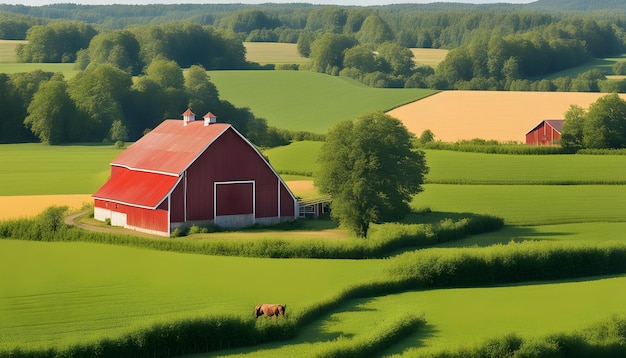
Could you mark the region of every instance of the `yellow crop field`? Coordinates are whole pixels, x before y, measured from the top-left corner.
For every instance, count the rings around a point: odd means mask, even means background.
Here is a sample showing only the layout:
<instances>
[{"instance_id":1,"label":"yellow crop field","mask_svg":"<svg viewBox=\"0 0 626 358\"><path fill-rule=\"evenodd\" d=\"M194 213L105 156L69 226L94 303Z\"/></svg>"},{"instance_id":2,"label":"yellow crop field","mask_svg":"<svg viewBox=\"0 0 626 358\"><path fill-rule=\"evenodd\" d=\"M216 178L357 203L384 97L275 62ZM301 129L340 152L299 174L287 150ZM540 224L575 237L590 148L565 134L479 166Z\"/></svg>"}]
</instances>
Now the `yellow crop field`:
<instances>
[{"instance_id":1,"label":"yellow crop field","mask_svg":"<svg viewBox=\"0 0 626 358\"><path fill-rule=\"evenodd\" d=\"M21 40L0 40L0 63L8 63L15 62L16 60L15 47L19 44L27 43L27 41Z\"/></svg>"},{"instance_id":2,"label":"yellow crop field","mask_svg":"<svg viewBox=\"0 0 626 358\"><path fill-rule=\"evenodd\" d=\"M444 60L450 50L441 49L421 48L410 48L414 56L413 60L416 64L420 65L427 65L436 68L439 63Z\"/></svg>"},{"instance_id":3,"label":"yellow crop field","mask_svg":"<svg viewBox=\"0 0 626 358\"><path fill-rule=\"evenodd\" d=\"M243 42L246 52L246 60L264 65L265 64L304 64L309 62L309 59L301 56L298 52L296 44L286 43L264 42Z\"/></svg>"},{"instance_id":4,"label":"yellow crop field","mask_svg":"<svg viewBox=\"0 0 626 358\"><path fill-rule=\"evenodd\" d=\"M31 217L40 213L49 206L62 206L66 205L72 209L78 209L82 207L83 203L89 203L93 201L90 194L79 194L75 195L43 195L21 196L0 196L0 220L12 219L26 217Z\"/></svg>"},{"instance_id":5,"label":"yellow crop field","mask_svg":"<svg viewBox=\"0 0 626 358\"><path fill-rule=\"evenodd\" d=\"M260 64L305 64L309 62L309 59L301 56L297 49L297 44L288 43L266 42L243 42L246 52L246 59L252 62L256 62ZM444 49L418 48L411 48L414 57L413 60L417 65L427 65L436 68L439 63L444 60L449 51Z\"/></svg>"},{"instance_id":6,"label":"yellow crop field","mask_svg":"<svg viewBox=\"0 0 626 358\"><path fill-rule=\"evenodd\" d=\"M447 142L456 142L457 140L478 138L490 140L524 142L526 133L543 120L548 119L563 119L565 113L573 103L586 109L600 97L607 93L553 92L470 91L444 91L434 95L389 111L388 114L401 120L409 130L419 136L424 130L429 129L435 134L435 139ZM626 99L626 94L620 94L621 98Z\"/></svg>"}]
</instances>

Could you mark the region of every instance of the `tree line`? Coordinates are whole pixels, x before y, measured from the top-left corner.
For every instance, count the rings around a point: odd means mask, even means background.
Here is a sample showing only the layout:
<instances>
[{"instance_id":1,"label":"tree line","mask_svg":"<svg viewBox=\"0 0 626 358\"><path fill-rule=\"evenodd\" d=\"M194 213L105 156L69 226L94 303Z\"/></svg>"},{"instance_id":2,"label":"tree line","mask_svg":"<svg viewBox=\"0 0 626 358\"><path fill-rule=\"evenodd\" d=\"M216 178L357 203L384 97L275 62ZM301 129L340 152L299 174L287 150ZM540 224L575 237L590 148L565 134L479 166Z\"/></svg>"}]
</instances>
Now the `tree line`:
<instances>
[{"instance_id":1,"label":"tree line","mask_svg":"<svg viewBox=\"0 0 626 358\"><path fill-rule=\"evenodd\" d=\"M311 70L336 75L348 76L373 87L427 87L435 89L457 89L583 91L617 90L626 87L626 83L599 83L607 78L581 79L572 83L567 80L540 81L536 78L586 63L592 59L621 53L626 50L626 15L601 13L548 13L521 6L422 5L395 5L376 7L323 6L293 4L252 6L238 5L163 5L133 6L113 5L89 7L65 4L48 7L20 7L23 21L34 20L33 14L43 15L55 9L59 11L54 17L82 18L91 13L90 24L83 22L52 21L44 25L34 24L27 31L28 44L18 47L18 60L22 62L78 62L83 69L90 60L116 62L135 73L157 56L161 55L174 60L183 68L198 63L208 69L221 68L242 68L246 66L242 41L271 41L297 43L299 53L311 59ZM447 58L436 68L414 65L409 48L451 48ZM113 31L97 30L103 28L103 19L123 17L122 9L132 10L136 23ZM138 25L148 13L156 23L159 16L169 17L169 22L162 25ZM188 14L184 22L171 23L182 14ZM86 53L90 39L94 39L93 49ZM96 8L103 11L100 16L93 15ZM208 46L191 46L201 42ZM0 7L17 10L10 6Z\"/></svg>"},{"instance_id":2,"label":"tree line","mask_svg":"<svg viewBox=\"0 0 626 358\"><path fill-rule=\"evenodd\" d=\"M0 143L9 143L39 141L51 145L64 143L134 141L167 118L179 119L183 111L189 107L200 115L211 111L220 115L220 121L230 123L255 144L261 146L272 146L283 145L295 138L307 138L307 133L296 133L268 126L265 119L256 117L246 108L238 108L227 101L220 99L218 90L210 80L205 68L199 65L194 65L184 72L175 61L164 58L157 58L148 65L142 75L135 78L129 73L109 63L92 64L69 80L60 73L52 73L39 70L26 73L0 74L0 104L4 110L0 120Z\"/></svg>"}]
</instances>

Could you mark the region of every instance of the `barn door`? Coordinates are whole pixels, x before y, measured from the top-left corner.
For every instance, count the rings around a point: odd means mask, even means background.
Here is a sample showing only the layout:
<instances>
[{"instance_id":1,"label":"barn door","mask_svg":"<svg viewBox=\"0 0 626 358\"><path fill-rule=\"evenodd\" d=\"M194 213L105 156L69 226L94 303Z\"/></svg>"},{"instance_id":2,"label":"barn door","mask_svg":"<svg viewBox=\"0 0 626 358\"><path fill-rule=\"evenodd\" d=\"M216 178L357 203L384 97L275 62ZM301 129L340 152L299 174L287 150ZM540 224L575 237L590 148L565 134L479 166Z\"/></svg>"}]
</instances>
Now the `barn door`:
<instances>
[{"instance_id":1,"label":"barn door","mask_svg":"<svg viewBox=\"0 0 626 358\"><path fill-rule=\"evenodd\" d=\"M113 211L111 213L111 226L115 226L126 227L127 223L127 214Z\"/></svg>"},{"instance_id":2,"label":"barn door","mask_svg":"<svg viewBox=\"0 0 626 358\"><path fill-rule=\"evenodd\" d=\"M234 181L232 182L216 182L214 189L215 196L214 201L215 223L216 225L229 228L250 226L255 224L255 181Z\"/></svg>"}]
</instances>

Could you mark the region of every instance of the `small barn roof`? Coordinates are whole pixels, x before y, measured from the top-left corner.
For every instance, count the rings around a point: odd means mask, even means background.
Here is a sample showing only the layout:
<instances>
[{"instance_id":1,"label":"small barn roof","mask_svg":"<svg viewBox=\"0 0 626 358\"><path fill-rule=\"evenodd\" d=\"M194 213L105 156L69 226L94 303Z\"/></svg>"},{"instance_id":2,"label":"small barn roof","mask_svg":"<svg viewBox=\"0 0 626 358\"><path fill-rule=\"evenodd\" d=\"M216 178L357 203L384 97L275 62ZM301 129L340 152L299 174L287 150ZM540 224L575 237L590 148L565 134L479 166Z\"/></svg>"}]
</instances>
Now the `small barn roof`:
<instances>
[{"instance_id":1,"label":"small barn roof","mask_svg":"<svg viewBox=\"0 0 626 358\"><path fill-rule=\"evenodd\" d=\"M201 155L208 146L231 126L224 123L214 123L207 126L201 121L191 122L184 126L182 120L166 120L153 130L129 147L113 161L112 165L125 167L130 169L178 176Z\"/></svg>"},{"instance_id":2,"label":"small barn roof","mask_svg":"<svg viewBox=\"0 0 626 358\"><path fill-rule=\"evenodd\" d=\"M538 124L526 133L527 134L532 132L541 126L545 123L556 130L559 134L562 132L562 128L564 120L560 119L553 119L549 120L543 120Z\"/></svg>"},{"instance_id":3,"label":"small barn roof","mask_svg":"<svg viewBox=\"0 0 626 358\"><path fill-rule=\"evenodd\" d=\"M174 187L180 178L176 176L147 172L125 170L112 177L93 195L94 198L127 204L131 203L136 206L154 209L158 206Z\"/></svg>"}]
</instances>

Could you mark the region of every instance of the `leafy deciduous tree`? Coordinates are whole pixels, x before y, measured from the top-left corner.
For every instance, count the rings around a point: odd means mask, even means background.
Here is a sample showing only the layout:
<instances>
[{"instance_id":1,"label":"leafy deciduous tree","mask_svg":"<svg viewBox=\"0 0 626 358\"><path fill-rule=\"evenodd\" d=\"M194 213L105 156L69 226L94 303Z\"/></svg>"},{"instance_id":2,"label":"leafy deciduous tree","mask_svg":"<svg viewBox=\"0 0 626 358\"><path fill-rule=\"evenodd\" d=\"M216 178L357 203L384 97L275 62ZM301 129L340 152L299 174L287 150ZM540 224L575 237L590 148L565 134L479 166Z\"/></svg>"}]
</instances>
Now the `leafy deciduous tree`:
<instances>
[{"instance_id":1,"label":"leafy deciduous tree","mask_svg":"<svg viewBox=\"0 0 626 358\"><path fill-rule=\"evenodd\" d=\"M130 74L111 64L92 64L85 70L76 75L69 83L69 93L77 108L85 114L84 121L82 127L82 133L78 134L82 141L100 141L105 139L112 124L115 119L124 118L122 103L129 94L132 83L132 78Z\"/></svg>"},{"instance_id":2,"label":"leafy deciduous tree","mask_svg":"<svg viewBox=\"0 0 626 358\"><path fill-rule=\"evenodd\" d=\"M73 105L67 92L67 86L61 75L53 77L50 81L43 83L35 94L28 108L28 114L23 123L28 126L35 135L45 144L55 145L63 143L65 139L64 133L65 125L65 121L72 116Z\"/></svg>"},{"instance_id":3,"label":"leafy deciduous tree","mask_svg":"<svg viewBox=\"0 0 626 358\"><path fill-rule=\"evenodd\" d=\"M626 101L620 98L617 94L613 93L599 98L597 101L591 104L587 113L583 131L583 143L586 148L622 148L626 146Z\"/></svg>"},{"instance_id":4,"label":"leafy deciduous tree","mask_svg":"<svg viewBox=\"0 0 626 358\"><path fill-rule=\"evenodd\" d=\"M318 157L319 171L316 176L316 184L321 191L332 195L331 215L340 221L341 225L352 231L359 237L366 237L371 222L398 220L410 211L409 203L413 196L422 191L422 185L428 170L423 152L416 150L413 146L414 137L399 120L380 112L375 112L362 115L353 122L340 122L330 129Z\"/></svg>"},{"instance_id":5,"label":"leafy deciduous tree","mask_svg":"<svg viewBox=\"0 0 626 358\"><path fill-rule=\"evenodd\" d=\"M311 68L313 71L331 74L336 74L341 70L343 63L343 55L344 51L356 45L356 40L346 35L339 35L332 33L326 33L314 41L311 45L310 60L311 58Z\"/></svg>"},{"instance_id":6,"label":"leafy deciduous tree","mask_svg":"<svg viewBox=\"0 0 626 358\"><path fill-rule=\"evenodd\" d=\"M563 123L561 138L561 145L566 151L574 152L583 147L583 131L586 112L580 105L570 105L569 109L565 113L564 117L565 119Z\"/></svg>"}]
</instances>

